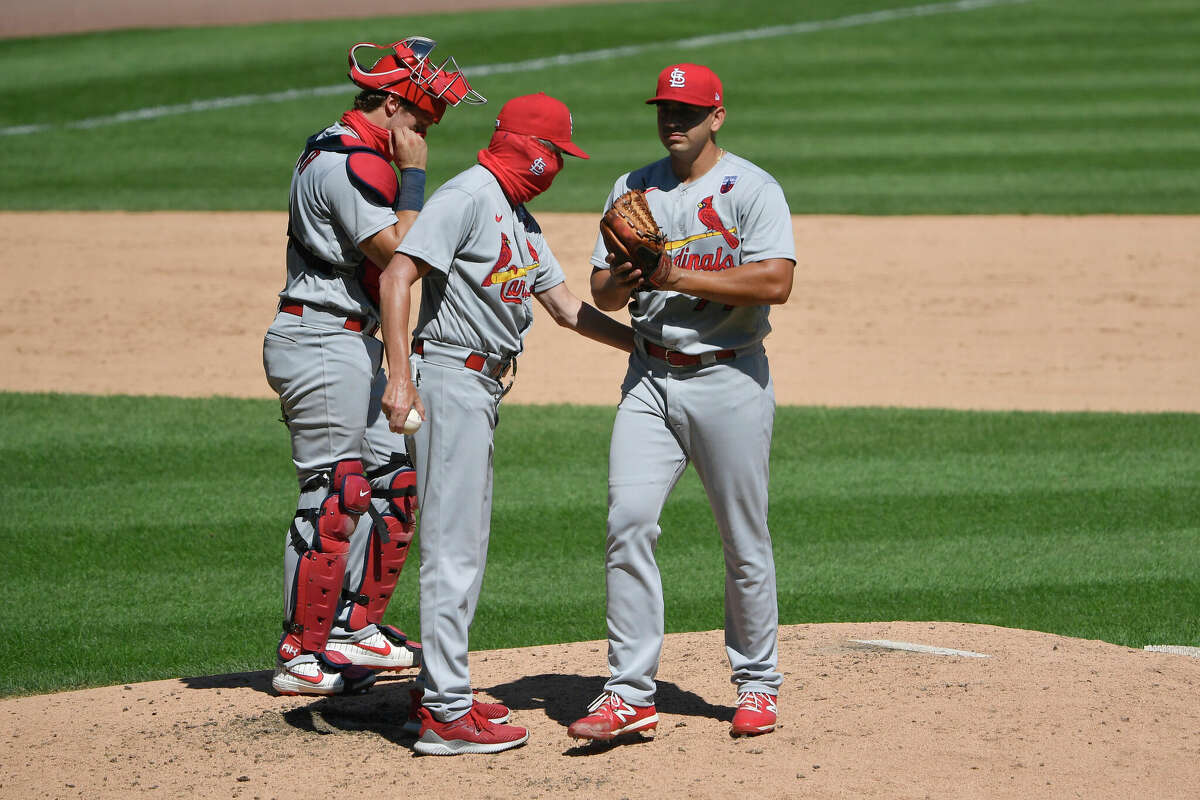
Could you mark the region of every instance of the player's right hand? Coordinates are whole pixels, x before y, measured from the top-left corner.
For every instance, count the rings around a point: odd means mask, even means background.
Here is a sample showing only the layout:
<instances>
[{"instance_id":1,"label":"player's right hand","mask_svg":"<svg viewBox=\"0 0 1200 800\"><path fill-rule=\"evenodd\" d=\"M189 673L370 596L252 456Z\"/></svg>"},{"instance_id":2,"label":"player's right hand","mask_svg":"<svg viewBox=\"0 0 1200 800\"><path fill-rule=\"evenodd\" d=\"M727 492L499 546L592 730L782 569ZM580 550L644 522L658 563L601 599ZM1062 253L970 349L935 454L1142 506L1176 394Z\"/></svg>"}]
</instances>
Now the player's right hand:
<instances>
[{"instance_id":1,"label":"player's right hand","mask_svg":"<svg viewBox=\"0 0 1200 800\"><path fill-rule=\"evenodd\" d=\"M407 128L401 127L391 128L393 159L399 168L416 168L425 170L427 161L427 145L425 139L415 132Z\"/></svg>"},{"instance_id":2,"label":"player's right hand","mask_svg":"<svg viewBox=\"0 0 1200 800\"><path fill-rule=\"evenodd\" d=\"M388 382L381 400L381 408L388 420L390 431L397 433L403 433L403 428L406 422L410 409L416 409L422 420L426 419L426 412L418 392L410 379L406 378L389 378Z\"/></svg>"}]
</instances>

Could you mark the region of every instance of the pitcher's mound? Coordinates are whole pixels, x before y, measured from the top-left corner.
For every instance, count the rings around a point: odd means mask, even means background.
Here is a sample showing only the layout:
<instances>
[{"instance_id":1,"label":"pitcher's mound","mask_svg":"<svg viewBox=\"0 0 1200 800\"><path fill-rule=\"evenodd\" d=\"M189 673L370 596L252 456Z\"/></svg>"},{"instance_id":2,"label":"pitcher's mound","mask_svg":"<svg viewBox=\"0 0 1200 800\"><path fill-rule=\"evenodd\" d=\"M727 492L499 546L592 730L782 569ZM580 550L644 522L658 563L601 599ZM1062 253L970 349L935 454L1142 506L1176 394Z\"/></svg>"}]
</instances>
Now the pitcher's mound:
<instances>
[{"instance_id":1,"label":"pitcher's mound","mask_svg":"<svg viewBox=\"0 0 1200 800\"><path fill-rule=\"evenodd\" d=\"M1034 798L1194 798L1200 776L1200 659L1028 631L954 623L893 622L786 626L780 632L780 662L786 678L779 702L780 725L773 734L735 740L727 734L735 697L720 631L670 635L663 654L657 702L660 721L655 739L632 738L617 745L580 745L566 737L566 727L602 689L606 664L605 644L590 642L473 653L472 680L485 694L512 707L514 723L531 729L528 745L496 756L416 757L402 731L412 675L387 675L365 696L322 699L272 697L267 671L120 686L0 701L5 734L0 742L0 794L9 797L342 797L553 798L576 794L615 798Z\"/></svg>"}]
</instances>

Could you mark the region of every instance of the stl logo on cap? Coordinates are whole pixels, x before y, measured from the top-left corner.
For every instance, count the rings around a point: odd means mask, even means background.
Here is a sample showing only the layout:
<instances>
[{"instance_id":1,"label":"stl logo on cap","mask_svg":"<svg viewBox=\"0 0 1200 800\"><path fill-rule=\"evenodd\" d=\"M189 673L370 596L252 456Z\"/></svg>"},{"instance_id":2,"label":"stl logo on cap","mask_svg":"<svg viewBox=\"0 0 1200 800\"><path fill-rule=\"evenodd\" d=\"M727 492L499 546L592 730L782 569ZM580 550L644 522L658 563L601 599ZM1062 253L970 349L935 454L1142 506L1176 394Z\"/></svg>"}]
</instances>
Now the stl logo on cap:
<instances>
[{"instance_id":1,"label":"stl logo on cap","mask_svg":"<svg viewBox=\"0 0 1200 800\"><path fill-rule=\"evenodd\" d=\"M543 158L539 156L532 163L529 171L535 175L540 175L544 174L546 167L546 163Z\"/></svg>"},{"instance_id":2,"label":"stl logo on cap","mask_svg":"<svg viewBox=\"0 0 1200 800\"><path fill-rule=\"evenodd\" d=\"M681 63L665 67L659 74L655 95L645 102L651 104L665 102L677 102L699 106L712 107L722 105L722 89L720 79L708 66L690 63Z\"/></svg>"}]
</instances>

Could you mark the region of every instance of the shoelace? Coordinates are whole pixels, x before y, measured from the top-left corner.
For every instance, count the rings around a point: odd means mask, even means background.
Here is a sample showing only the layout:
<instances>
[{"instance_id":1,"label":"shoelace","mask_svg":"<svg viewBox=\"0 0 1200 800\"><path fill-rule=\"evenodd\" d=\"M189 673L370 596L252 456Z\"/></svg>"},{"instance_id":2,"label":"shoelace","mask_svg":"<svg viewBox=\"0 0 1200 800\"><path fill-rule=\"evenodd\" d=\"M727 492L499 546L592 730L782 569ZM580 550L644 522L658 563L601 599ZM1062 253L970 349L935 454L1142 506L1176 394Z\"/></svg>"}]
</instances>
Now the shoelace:
<instances>
[{"instance_id":1,"label":"shoelace","mask_svg":"<svg viewBox=\"0 0 1200 800\"><path fill-rule=\"evenodd\" d=\"M617 708L624 706L624 702L620 696L613 692L605 692L596 698L588 707L588 712L595 712L607 703Z\"/></svg>"},{"instance_id":2,"label":"shoelace","mask_svg":"<svg viewBox=\"0 0 1200 800\"><path fill-rule=\"evenodd\" d=\"M738 703L739 707L744 706L751 708L754 712L761 712L763 708L767 703L767 699L764 693L754 692L743 692L738 694Z\"/></svg>"}]
</instances>

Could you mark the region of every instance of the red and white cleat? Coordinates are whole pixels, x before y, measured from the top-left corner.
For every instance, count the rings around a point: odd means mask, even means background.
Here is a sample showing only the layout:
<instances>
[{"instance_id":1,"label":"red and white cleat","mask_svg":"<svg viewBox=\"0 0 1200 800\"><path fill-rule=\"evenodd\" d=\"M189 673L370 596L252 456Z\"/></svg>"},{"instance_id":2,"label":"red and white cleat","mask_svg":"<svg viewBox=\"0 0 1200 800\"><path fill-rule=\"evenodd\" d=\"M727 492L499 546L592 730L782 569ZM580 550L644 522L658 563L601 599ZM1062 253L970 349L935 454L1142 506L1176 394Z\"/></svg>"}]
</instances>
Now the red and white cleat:
<instances>
[{"instance_id":1,"label":"red and white cleat","mask_svg":"<svg viewBox=\"0 0 1200 800\"><path fill-rule=\"evenodd\" d=\"M410 641L398 628L369 624L360 630L350 630L336 627L332 629L325 650L338 653L354 665L375 670L397 670L419 667L421 663L421 650L419 645Z\"/></svg>"},{"instance_id":2,"label":"red and white cleat","mask_svg":"<svg viewBox=\"0 0 1200 800\"><path fill-rule=\"evenodd\" d=\"M607 692L598 697L588 708L589 714L571 724L568 729L568 735L575 739L609 740L623 734L637 732L653 736L658 722L655 706L634 706L627 703L617 693Z\"/></svg>"},{"instance_id":3,"label":"red and white cleat","mask_svg":"<svg viewBox=\"0 0 1200 800\"><path fill-rule=\"evenodd\" d=\"M409 690L410 708L408 716L402 730L408 735L415 736L419 735L421 727L421 720L418 712L422 705L423 691L417 687ZM507 723L511 717L510 709L502 704L473 700L473 707L481 716L493 723Z\"/></svg>"},{"instance_id":4,"label":"red and white cleat","mask_svg":"<svg viewBox=\"0 0 1200 800\"><path fill-rule=\"evenodd\" d=\"M314 695L323 696L341 694L355 694L365 691L376 681L374 672L355 667L345 662L337 655L328 655L324 652L302 654L286 661L277 659L271 687L280 695Z\"/></svg>"},{"instance_id":5,"label":"red and white cleat","mask_svg":"<svg viewBox=\"0 0 1200 800\"><path fill-rule=\"evenodd\" d=\"M421 707L418 712L421 723L420 736L412 747L417 753L425 755L455 755L473 753L497 753L520 746L527 741L529 734L525 728L492 722L480 714L474 706L466 715L448 722L442 722L434 718L426 708Z\"/></svg>"},{"instance_id":6,"label":"red and white cleat","mask_svg":"<svg viewBox=\"0 0 1200 800\"><path fill-rule=\"evenodd\" d=\"M735 736L757 735L770 732L775 728L777 721L777 703L776 696L763 692L739 692L737 707L732 720L730 735Z\"/></svg>"}]
</instances>

